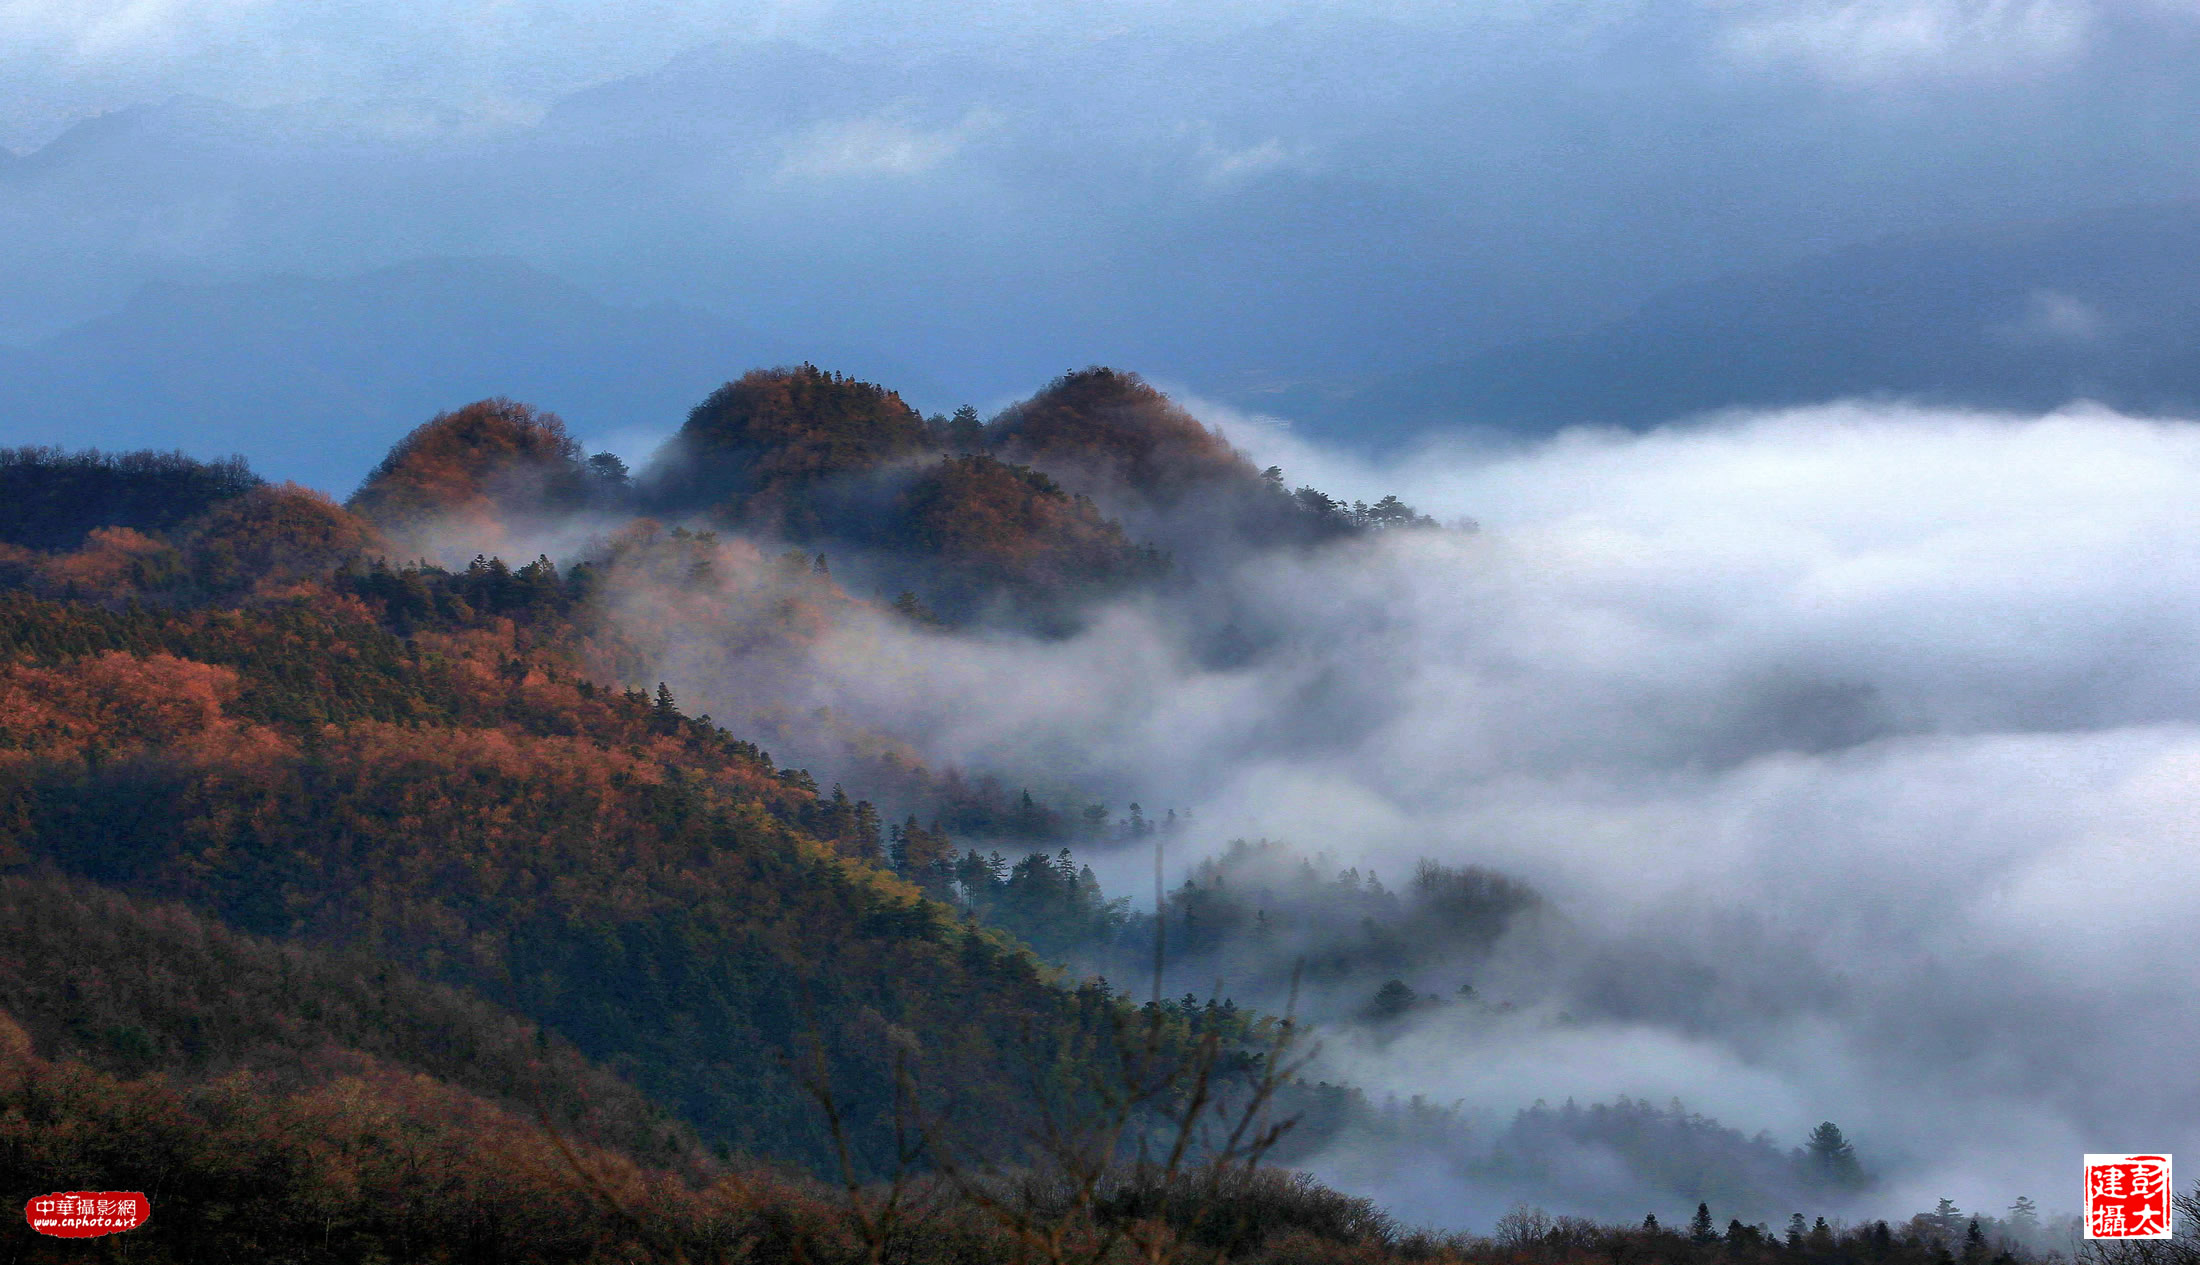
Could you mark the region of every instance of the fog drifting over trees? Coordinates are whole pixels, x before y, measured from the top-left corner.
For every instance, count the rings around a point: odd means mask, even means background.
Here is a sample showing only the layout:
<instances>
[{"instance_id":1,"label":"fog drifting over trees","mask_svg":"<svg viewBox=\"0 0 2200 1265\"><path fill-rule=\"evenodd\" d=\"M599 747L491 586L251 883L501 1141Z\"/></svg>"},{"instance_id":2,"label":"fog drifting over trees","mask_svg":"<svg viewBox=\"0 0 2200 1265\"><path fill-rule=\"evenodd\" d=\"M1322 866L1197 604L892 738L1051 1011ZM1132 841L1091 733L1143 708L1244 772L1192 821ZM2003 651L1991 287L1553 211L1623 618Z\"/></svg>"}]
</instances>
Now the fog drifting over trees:
<instances>
[{"instance_id":1,"label":"fog drifting over trees","mask_svg":"<svg viewBox=\"0 0 2200 1265\"><path fill-rule=\"evenodd\" d=\"M1793 1138L1836 1118L1875 1160L1888 1214L1949 1194L1983 1207L2038 1187L2095 1137L2188 1131L2200 1113L2176 1071L2187 1033L2174 964L2191 951L2190 769L2200 754L2199 587L2200 436L2183 424L2080 412L2033 419L1839 406L1632 435L1585 432L1501 451L1439 450L1379 472L1424 509L1474 512L1480 528L1384 533L1309 551L1251 551L1194 586L1120 600L1069 637L941 632L851 609L769 686L707 625L671 642L664 672L722 719L767 702L898 737L924 758L1192 814L1172 842L1172 878L1234 837L1279 838L1402 886L1419 858L1488 866L1531 883L1557 912L1471 968L1478 995L1515 1004L1500 1017L1455 1007L1409 1017L1403 1031L1330 1041L1322 1062L1356 1084L1502 1115L1533 1100L1680 1099L1732 1126ZM1326 1169L1413 1212L1439 1216L1457 1192L1427 1188L1407 1155L1330 1154ZM1091 858L1110 892L1139 893L1149 852ZM1414 987L1446 994L1469 979L1434 970ZM1232 435L1262 460L1260 432ZM825 772L835 750L801 752Z\"/></svg>"}]
</instances>

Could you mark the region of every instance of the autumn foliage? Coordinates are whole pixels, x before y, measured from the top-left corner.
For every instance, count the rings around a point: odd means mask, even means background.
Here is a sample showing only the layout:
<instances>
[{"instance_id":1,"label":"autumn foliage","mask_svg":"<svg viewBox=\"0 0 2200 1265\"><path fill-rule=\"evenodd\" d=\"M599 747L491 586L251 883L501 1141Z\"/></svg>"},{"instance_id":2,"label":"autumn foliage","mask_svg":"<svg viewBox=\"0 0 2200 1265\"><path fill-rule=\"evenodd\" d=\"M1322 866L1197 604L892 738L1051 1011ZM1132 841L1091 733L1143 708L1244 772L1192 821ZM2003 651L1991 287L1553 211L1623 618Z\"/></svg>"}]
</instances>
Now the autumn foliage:
<instances>
[{"instance_id":1,"label":"autumn foliage","mask_svg":"<svg viewBox=\"0 0 2200 1265\"><path fill-rule=\"evenodd\" d=\"M1007 458L1045 469L1096 495L1112 491L1167 504L1196 488L1216 484L1252 484L1259 478L1255 469L1224 440L1135 374L1096 367L1065 374L1032 398L1010 408L989 427L989 442Z\"/></svg>"},{"instance_id":2,"label":"autumn foliage","mask_svg":"<svg viewBox=\"0 0 2200 1265\"><path fill-rule=\"evenodd\" d=\"M507 399L494 397L436 416L401 439L351 498L350 508L380 523L401 524L426 516L489 514L498 500L523 498L569 509L583 501L586 489L581 449L557 416Z\"/></svg>"},{"instance_id":3,"label":"autumn foliage","mask_svg":"<svg viewBox=\"0 0 2200 1265\"><path fill-rule=\"evenodd\" d=\"M955 1087L940 1115L1015 1115L1019 1032L1105 1024L1107 1004L1055 990L1028 956L924 898L883 870L877 814L770 762L761 750L639 694L601 688L511 624L400 639L357 606L326 597L259 612L111 612L17 599L5 622L15 659L5 680L0 845L17 863L188 906L242 931L375 958L514 1010L617 1068L715 1142L738 1150L821 1163L831 1152L798 1069L806 1049L823 1048L860 1147L879 1148L894 1108L897 1058L923 1083Z\"/></svg>"},{"instance_id":4,"label":"autumn foliage","mask_svg":"<svg viewBox=\"0 0 2200 1265\"><path fill-rule=\"evenodd\" d=\"M1066 627L1081 604L1160 576L1167 559L1053 474L1054 464L1164 497L1212 477L1260 484L1220 440L1128 374L1073 374L990 430L969 415L943 430L886 389L806 366L747 374L698 405L664 463L633 486L615 458L587 458L555 416L499 398L440 415L403 438L347 505L228 463L24 450L0 455L0 481L29 509L0 517L0 1196L66 1188L147 1190L156 1208L132 1259L941 1261L1027 1258L1029 1247L936 1173L891 1253L860 1211L877 1190L815 1185L818 1174L872 1183L968 1154L1011 1165L1035 1158L1052 1110L1097 1104L1133 1028L1156 1067L1180 1068L1226 1041L1230 1068L1260 1065L1240 1044L1267 1021L1232 1010L1134 1003L1097 981L1073 986L950 891L954 831L1053 835L1066 816L989 780L927 770L888 740L851 752L850 766L935 819L889 827L864 796L776 762L760 739L834 732L831 717L760 712L745 736L687 711L650 670L704 626L729 680L776 671L854 620L1015 618ZM1225 1246L1288 1260L1389 1253L1391 1231L1321 1192L1255 1184L1239 1194L1274 1211L1281 1232ZM1161 1224L1188 1242L1220 1232L1183 1193L1124 1186L1063 1232L1101 1261L1129 1260L1107 1221ZM578 558L500 558L496 544L577 510L615 517ZM819 548L787 552L789 540L852 552L906 598L842 586ZM423 527L491 542L472 560L422 558Z\"/></svg>"},{"instance_id":5,"label":"autumn foliage","mask_svg":"<svg viewBox=\"0 0 2200 1265\"><path fill-rule=\"evenodd\" d=\"M675 458L660 474L660 495L670 507L708 507L719 520L800 540L830 534L839 509L832 498L838 482L923 450L927 438L921 417L891 390L804 364L795 368L753 371L719 389L693 410L675 441Z\"/></svg>"},{"instance_id":6,"label":"autumn foliage","mask_svg":"<svg viewBox=\"0 0 2200 1265\"><path fill-rule=\"evenodd\" d=\"M943 456L900 493L897 543L929 560L935 569L935 590L951 611L965 611L992 589L1003 588L1033 604L1070 602L1161 571L1163 560L1155 551L1134 546L1119 524L1103 517L1088 498L1068 494L1043 474L980 455Z\"/></svg>"}]
</instances>

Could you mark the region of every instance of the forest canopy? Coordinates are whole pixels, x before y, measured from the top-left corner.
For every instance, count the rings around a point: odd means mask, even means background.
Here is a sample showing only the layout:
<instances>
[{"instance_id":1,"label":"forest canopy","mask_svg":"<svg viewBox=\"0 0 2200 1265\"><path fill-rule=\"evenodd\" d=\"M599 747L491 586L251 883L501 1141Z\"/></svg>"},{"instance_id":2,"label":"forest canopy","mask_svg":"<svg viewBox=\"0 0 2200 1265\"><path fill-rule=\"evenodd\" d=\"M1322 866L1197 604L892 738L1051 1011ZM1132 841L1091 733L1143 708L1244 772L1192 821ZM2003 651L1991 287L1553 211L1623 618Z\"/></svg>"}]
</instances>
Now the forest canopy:
<instances>
[{"instance_id":1,"label":"forest canopy","mask_svg":"<svg viewBox=\"0 0 2200 1265\"><path fill-rule=\"evenodd\" d=\"M1469 1241L1406 1237L1369 1204L1255 1165L1202 1193L1124 1163L1185 1103L1258 1102L1261 1157L1297 1163L1336 1145L1418 1146L1467 1181L1533 1193L1585 1150L1616 1158L1640 1190L1757 1216L1800 1199L1834 1210L1872 1179L1861 1153L1831 1123L1792 1153L1688 1111L1631 1101L1522 1111L1485 1146L1457 1110L1287 1075L1289 1042L1307 1022L1377 1042L1419 1014L1510 1023L1510 1005L1450 976L1548 915L1543 895L1500 871L1427 862L1397 886L1275 841L1239 841L1199 864L1148 911L1106 891L1081 852L1167 843L1189 819L924 761L822 709L784 708L767 696L840 628L884 628L924 653L958 625L1060 635L1111 599L1214 579L1237 555L1326 548L1431 523L1395 499L1349 506L1260 470L1134 374L1071 373L998 417L921 418L890 390L807 366L747 373L696 407L677 441L637 479L532 406L495 398L437 415L401 439L347 505L228 463L18 449L0 476L83 492L82 525L11 528L0 592L0 1108L136 1140L117 1148L16 1128L0 1184L25 1191L59 1166L89 1187L172 1180L176 1253L225 1244L223 1219L248 1206L287 1244L312 1229L269 1201L312 1201L325 1239L367 1259L451 1230L469 1207L507 1209L483 1241L609 1245L631 1230L620 1200L653 1202L679 1252L726 1234L794 1233L818 1259L858 1259L841 1206L871 1184L924 1175L958 1244L913 1253L1001 1249L952 1184L958 1165L1044 1166L1063 1122L1126 1110L1076 1232L1153 1220L1190 1240L1253 1255L1281 1242L1357 1260L1467 1253ZM705 659L764 700L740 721L697 714L663 664L701 628L722 639ZM519 1217L548 1156L605 1173L618 1198L562 1220ZM506 1185L469 1176L406 1214L372 1211L407 1163L535 1166ZM241 1193L197 1136L291 1173L280 1200ZM546 523L565 533L559 557L498 550ZM1642 1259L1694 1260L1659 1231L1640 1232ZM766 747L835 751L827 777Z\"/></svg>"},{"instance_id":2,"label":"forest canopy","mask_svg":"<svg viewBox=\"0 0 2200 1265\"><path fill-rule=\"evenodd\" d=\"M240 456L205 462L178 452L103 453L94 449L73 453L50 447L0 448L0 542L40 550L74 549L93 528L123 529L156 535L168 533L223 501L249 492L263 483Z\"/></svg>"}]
</instances>

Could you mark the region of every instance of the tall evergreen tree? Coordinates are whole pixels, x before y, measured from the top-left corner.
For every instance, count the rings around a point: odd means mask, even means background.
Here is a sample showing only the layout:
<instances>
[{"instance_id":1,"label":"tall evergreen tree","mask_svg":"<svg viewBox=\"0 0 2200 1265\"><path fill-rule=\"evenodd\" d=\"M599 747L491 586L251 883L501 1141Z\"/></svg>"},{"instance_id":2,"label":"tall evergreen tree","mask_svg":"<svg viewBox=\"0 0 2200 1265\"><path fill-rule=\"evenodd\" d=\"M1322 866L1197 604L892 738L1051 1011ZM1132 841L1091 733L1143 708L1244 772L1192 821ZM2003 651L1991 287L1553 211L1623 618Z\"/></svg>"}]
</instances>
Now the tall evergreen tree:
<instances>
[{"instance_id":1,"label":"tall evergreen tree","mask_svg":"<svg viewBox=\"0 0 2200 1265\"><path fill-rule=\"evenodd\" d=\"M1978 1218L1974 1216L1970 1220L1965 1236L1962 1258L1964 1265L1982 1265L1987 1260L1989 1253L1987 1242Z\"/></svg>"},{"instance_id":2,"label":"tall evergreen tree","mask_svg":"<svg viewBox=\"0 0 2200 1265\"><path fill-rule=\"evenodd\" d=\"M1690 1226L1690 1236L1692 1241L1702 1245L1718 1241L1718 1235L1707 1203L1700 1202Z\"/></svg>"},{"instance_id":3,"label":"tall evergreen tree","mask_svg":"<svg viewBox=\"0 0 2200 1265\"><path fill-rule=\"evenodd\" d=\"M982 452L985 446L984 429L977 410L973 406L966 404L958 408L946 424L946 437L949 447L958 452Z\"/></svg>"},{"instance_id":4,"label":"tall evergreen tree","mask_svg":"<svg viewBox=\"0 0 2200 1265\"><path fill-rule=\"evenodd\" d=\"M1821 1183L1843 1189L1858 1189L1867 1181L1853 1147L1834 1122L1826 1121L1817 1126L1806 1142L1806 1165L1812 1178Z\"/></svg>"}]
</instances>

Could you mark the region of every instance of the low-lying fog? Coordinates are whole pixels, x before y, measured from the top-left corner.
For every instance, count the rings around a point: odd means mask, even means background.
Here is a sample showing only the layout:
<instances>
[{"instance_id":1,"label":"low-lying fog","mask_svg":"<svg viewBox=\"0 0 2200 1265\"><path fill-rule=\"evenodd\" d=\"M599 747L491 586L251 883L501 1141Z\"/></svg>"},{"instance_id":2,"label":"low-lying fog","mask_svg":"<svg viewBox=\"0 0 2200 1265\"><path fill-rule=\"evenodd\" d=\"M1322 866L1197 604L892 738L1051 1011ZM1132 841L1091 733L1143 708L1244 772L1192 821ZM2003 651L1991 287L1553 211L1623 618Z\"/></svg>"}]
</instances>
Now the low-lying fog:
<instances>
[{"instance_id":1,"label":"low-lying fog","mask_svg":"<svg viewBox=\"0 0 2200 1265\"><path fill-rule=\"evenodd\" d=\"M1473 969L1479 996L1516 1002L1509 1014L1436 1007L1382 1038L1342 1029L1323 1041L1325 1073L1499 1118L1535 1100L1667 1099L1793 1145L1822 1119L1838 1121L1882 1180L1857 1210L1903 1217L1944 1196L1988 1212L2025 1193L2065 1209L2081 1152L2179 1148L2200 1121L2192 989L2200 878L2200 428L2079 410L2030 419L1844 404L1635 434L1576 432L1528 447L1435 446L1380 470L1305 445L1265 419L1215 418L1254 461L1351 498L1393 491L1454 528L1386 533L1313 553L1251 552L1200 582L1113 605L1068 639L926 632L893 618L844 614L813 647L807 669L760 680L700 628L665 663L684 700L731 723L763 698L821 707L906 739L930 760L1194 815L1171 845L1174 874L1236 837L1268 837L1401 881L1420 857L1499 868L1542 890L1555 910ZM1488 1219L1397 1157L1337 1151L1316 1166L1418 1219ZM1111 894L1150 891L1149 852L1091 856ZM1414 986L1448 994L1462 979L1431 976Z\"/></svg>"}]
</instances>

